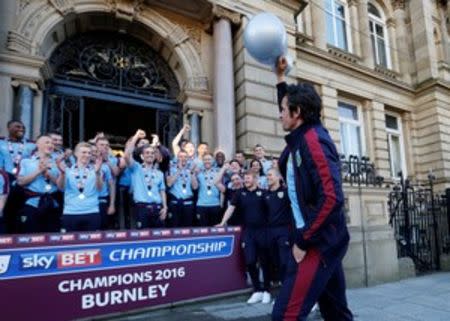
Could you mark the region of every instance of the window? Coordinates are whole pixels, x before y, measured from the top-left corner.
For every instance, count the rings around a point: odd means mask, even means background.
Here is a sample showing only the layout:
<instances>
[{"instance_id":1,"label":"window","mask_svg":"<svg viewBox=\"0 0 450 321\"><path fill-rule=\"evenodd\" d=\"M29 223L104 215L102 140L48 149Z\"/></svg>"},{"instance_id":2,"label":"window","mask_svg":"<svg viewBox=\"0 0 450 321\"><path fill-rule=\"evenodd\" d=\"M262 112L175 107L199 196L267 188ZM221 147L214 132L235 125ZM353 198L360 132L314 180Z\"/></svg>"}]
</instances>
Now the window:
<instances>
[{"instance_id":1,"label":"window","mask_svg":"<svg viewBox=\"0 0 450 321\"><path fill-rule=\"evenodd\" d=\"M401 124L399 115L394 114L385 114L385 120L388 142L388 149L390 162L391 174L392 177L398 177L400 172L402 172L404 177L406 176L406 167L405 162L403 141Z\"/></svg>"},{"instance_id":2,"label":"window","mask_svg":"<svg viewBox=\"0 0 450 321\"><path fill-rule=\"evenodd\" d=\"M385 25L384 19L380 12L373 4L369 3L368 5L369 23L369 27L371 40L372 44L373 54L376 64L382 66L386 68L391 68L390 56L388 49L388 44L387 29Z\"/></svg>"},{"instance_id":3,"label":"window","mask_svg":"<svg viewBox=\"0 0 450 321\"><path fill-rule=\"evenodd\" d=\"M347 158L351 155L357 156L359 157L364 156L365 151L363 141L363 133L362 118L360 110L356 106L342 102L338 102L338 111L340 126L341 152Z\"/></svg>"},{"instance_id":4,"label":"window","mask_svg":"<svg viewBox=\"0 0 450 321\"><path fill-rule=\"evenodd\" d=\"M326 0L326 22L327 42L332 45L347 51L351 51L351 45L350 40L348 11L345 1L341 0Z\"/></svg>"}]
</instances>

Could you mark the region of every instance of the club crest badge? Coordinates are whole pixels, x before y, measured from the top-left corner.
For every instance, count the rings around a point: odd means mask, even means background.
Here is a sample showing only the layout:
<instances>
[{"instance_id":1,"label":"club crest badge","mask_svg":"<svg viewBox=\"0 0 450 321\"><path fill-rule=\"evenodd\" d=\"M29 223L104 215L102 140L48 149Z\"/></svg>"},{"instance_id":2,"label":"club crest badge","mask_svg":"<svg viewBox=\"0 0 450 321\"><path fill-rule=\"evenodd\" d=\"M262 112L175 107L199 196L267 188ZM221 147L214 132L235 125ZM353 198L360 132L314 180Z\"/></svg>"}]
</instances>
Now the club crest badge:
<instances>
[{"instance_id":1,"label":"club crest badge","mask_svg":"<svg viewBox=\"0 0 450 321\"><path fill-rule=\"evenodd\" d=\"M277 195L281 200L284 196L284 193L285 192L281 191L277 193Z\"/></svg>"},{"instance_id":2,"label":"club crest badge","mask_svg":"<svg viewBox=\"0 0 450 321\"><path fill-rule=\"evenodd\" d=\"M299 167L301 166L302 162L302 158L299 151L297 150L295 154L295 158L296 166Z\"/></svg>"},{"instance_id":3,"label":"club crest badge","mask_svg":"<svg viewBox=\"0 0 450 321\"><path fill-rule=\"evenodd\" d=\"M262 192L261 191L257 191L256 194L259 198L262 194Z\"/></svg>"}]
</instances>

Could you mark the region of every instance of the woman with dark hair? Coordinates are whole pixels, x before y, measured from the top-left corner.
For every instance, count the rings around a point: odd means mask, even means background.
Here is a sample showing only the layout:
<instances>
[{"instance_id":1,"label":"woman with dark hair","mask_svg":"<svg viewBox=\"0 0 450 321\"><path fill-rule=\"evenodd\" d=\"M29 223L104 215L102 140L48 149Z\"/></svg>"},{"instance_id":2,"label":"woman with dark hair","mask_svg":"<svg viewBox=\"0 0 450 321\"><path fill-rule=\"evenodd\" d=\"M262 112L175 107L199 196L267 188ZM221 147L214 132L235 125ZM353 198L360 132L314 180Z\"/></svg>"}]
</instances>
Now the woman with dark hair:
<instances>
[{"instance_id":1,"label":"woman with dark hair","mask_svg":"<svg viewBox=\"0 0 450 321\"><path fill-rule=\"evenodd\" d=\"M255 173L257 177L258 187L266 190L268 187L267 179L265 175L264 176L264 172L262 164L258 159L252 159L250 163L250 171L254 172Z\"/></svg>"}]
</instances>

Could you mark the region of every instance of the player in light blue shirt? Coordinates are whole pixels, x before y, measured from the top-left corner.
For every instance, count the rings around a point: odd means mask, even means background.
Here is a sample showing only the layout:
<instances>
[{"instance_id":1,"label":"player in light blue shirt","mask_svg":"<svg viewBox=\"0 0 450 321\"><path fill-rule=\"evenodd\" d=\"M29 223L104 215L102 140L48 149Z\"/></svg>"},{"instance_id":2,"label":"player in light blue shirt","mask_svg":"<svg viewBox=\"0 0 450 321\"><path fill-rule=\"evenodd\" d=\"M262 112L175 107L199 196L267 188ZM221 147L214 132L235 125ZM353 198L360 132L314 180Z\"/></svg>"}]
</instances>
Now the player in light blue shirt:
<instances>
[{"instance_id":1,"label":"player in light blue shirt","mask_svg":"<svg viewBox=\"0 0 450 321\"><path fill-rule=\"evenodd\" d=\"M78 144L75 149L75 154L77 161L71 168L65 168L64 163L59 163L61 174L58 179L58 187L64 191L64 206L62 220L62 227L63 231L81 231L98 230L101 226L101 220L99 212L99 194L103 186L103 181L101 168L103 160L98 157L93 167L90 163L91 159L91 145L87 143L83 142Z\"/></svg>"},{"instance_id":2,"label":"player in light blue shirt","mask_svg":"<svg viewBox=\"0 0 450 321\"><path fill-rule=\"evenodd\" d=\"M155 150L152 146L148 145L141 146L139 150L142 164L135 161L133 154L136 143L139 139L145 138L146 135L144 131L138 130L132 138L127 144L125 155L125 159L130 172L133 197L135 206L136 224L136 228L163 227L167 214L167 202L165 189L164 175L157 167L155 160Z\"/></svg>"},{"instance_id":3,"label":"player in light blue shirt","mask_svg":"<svg viewBox=\"0 0 450 321\"><path fill-rule=\"evenodd\" d=\"M259 144L256 144L254 148L254 158L258 160L261 163L264 175L267 175L268 171L272 168L272 161L266 158L265 157L265 150L263 146Z\"/></svg>"},{"instance_id":4,"label":"player in light blue shirt","mask_svg":"<svg viewBox=\"0 0 450 321\"><path fill-rule=\"evenodd\" d=\"M9 138L0 139L0 168L3 168L10 176L10 183L12 185L18 172L21 159L32 157L31 156L36 147L34 143L29 141L24 137L25 131L25 126L21 121L13 120L7 123Z\"/></svg>"},{"instance_id":5,"label":"player in light blue shirt","mask_svg":"<svg viewBox=\"0 0 450 321\"><path fill-rule=\"evenodd\" d=\"M197 182L192 173L192 168L189 167L187 162L188 158L187 154L184 150L180 150L177 155L177 164L171 166L169 172L167 179L167 185L169 189L170 198L169 209L169 217L171 218L173 227L193 226L194 212L195 212L193 200L193 189L197 189Z\"/></svg>"},{"instance_id":6,"label":"player in light blue shirt","mask_svg":"<svg viewBox=\"0 0 450 321\"><path fill-rule=\"evenodd\" d=\"M197 180L198 190L198 197L196 210L198 223L199 222L200 226L213 226L219 223L221 218L220 196L220 192L214 183L219 170L213 167L213 155L208 153L203 156L203 162L204 168L195 170L196 175L193 178Z\"/></svg>"},{"instance_id":7,"label":"player in light blue shirt","mask_svg":"<svg viewBox=\"0 0 450 321\"><path fill-rule=\"evenodd\" d=\"M99 194L99 209L101 220L101 230L112 229L114 226L115 200L116 192L115 180L111 168L105 160L100 154L97 146L92 144L91 149L91 165L95 164L97 158L101 158L103 161L101 167L103 182L103 186Z\"/></svg>"},{"instance_id":8,"label":"player in light blue shirt","mask_svg":"<svg viewBox=\"0 0 450 321\"><path fill-rule=\"evenodd\" d=\"M49 136L43 135L38 138L37 143L37 152L30 158L21 160L17 182L19 186L23 187L26 200L20 212L20 232L24 233L47 232L57 232L59 229L58 202L57 204L56 192L58 191L56 182L60 174L54 159L52 158L53 148L53 144L52 140Z\"/></svg>"}]
</instances>

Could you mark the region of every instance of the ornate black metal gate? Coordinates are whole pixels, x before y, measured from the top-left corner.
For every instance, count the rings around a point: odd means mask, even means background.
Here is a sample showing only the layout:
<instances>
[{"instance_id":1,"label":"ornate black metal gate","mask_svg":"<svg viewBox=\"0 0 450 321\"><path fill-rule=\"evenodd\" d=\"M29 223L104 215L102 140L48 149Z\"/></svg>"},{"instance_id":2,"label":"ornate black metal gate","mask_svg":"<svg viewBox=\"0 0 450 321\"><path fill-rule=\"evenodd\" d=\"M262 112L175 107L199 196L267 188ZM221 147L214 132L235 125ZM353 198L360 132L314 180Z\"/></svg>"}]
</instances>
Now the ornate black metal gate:
<instances>
[{"instance_id":1,"label":"ornate black metal gate","mask_svg":"<svg viewBox=\"0 0 450 321\"><path fill-rule=\"evenodd\" d=\"M449 203L450 191L447 191L446 195L442 195L435 193L433 184L434 176L430 174L428 180L425 184L413 184L407 179L401 178L401 182L394 187L389 196L390 222L394 229L397 242L398 252L399 257L410 257L414 262L417 272L422 273L428 271L440 269L440 258L442 253L449 253L450 247Z\"/></svg>"},{"instance_id":2,"label":"ornate black metal gate","mask_svg":"<svg viewBox=\"0 0 450 321\"><path fill-rule=\"evenodd\" d=\"M42 127L43 131L60 131L63 135L66 146L72 147L77 142L87 138L84 133L85 101L87 97L105 101L109 101L149 108L156 110L155 127L163 144L168 144L176 134L182 122L181 108L177 100L180 90L179 85L173 72L161 56L150 47L142 42L127 35L110 32L99 32L79 35L70 39L57 48L50 58L50 64L54 77L48 81L44 107L44 114Z\"/></svg>"}]
</instances>

